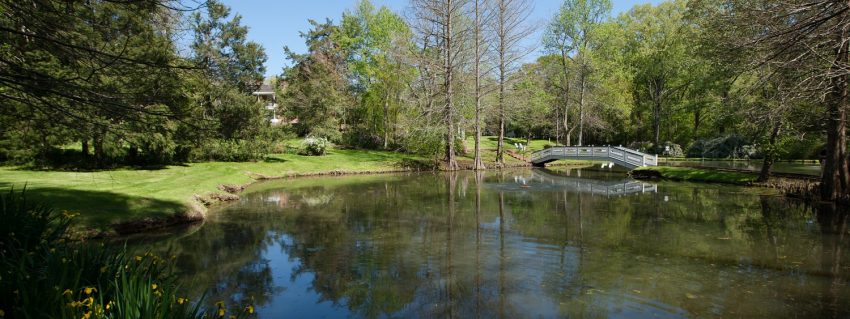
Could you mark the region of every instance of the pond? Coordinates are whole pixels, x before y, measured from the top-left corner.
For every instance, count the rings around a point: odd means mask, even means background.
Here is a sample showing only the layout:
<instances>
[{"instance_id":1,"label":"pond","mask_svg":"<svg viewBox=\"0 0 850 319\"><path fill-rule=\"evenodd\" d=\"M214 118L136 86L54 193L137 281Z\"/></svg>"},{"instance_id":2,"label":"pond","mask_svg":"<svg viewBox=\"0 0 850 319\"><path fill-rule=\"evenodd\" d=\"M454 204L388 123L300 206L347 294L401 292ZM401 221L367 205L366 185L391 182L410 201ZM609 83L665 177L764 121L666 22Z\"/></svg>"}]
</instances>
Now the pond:
<instances>
[{"instance_id":1,"label":"pond","mask_svg":"<svg viewBox=\"0 0 850 319\"><path fill-rule=\"evenodd\" d=\"M647 183L626 179L622 172L525 170L495 172L419 173L290 179L257 184L248 189L242 200L212 212L204 225L171 237L138 241L134 247L175 254L184 286L192 296L206 292L209 305L220 300L230 304L253 304L262 318L406 317L515 318L563 317L664 318L707 317L787 317L836 318L850 316L850 261L846 215L807 206L761 189L671 182Z\"/></svg>"}]
</instances>

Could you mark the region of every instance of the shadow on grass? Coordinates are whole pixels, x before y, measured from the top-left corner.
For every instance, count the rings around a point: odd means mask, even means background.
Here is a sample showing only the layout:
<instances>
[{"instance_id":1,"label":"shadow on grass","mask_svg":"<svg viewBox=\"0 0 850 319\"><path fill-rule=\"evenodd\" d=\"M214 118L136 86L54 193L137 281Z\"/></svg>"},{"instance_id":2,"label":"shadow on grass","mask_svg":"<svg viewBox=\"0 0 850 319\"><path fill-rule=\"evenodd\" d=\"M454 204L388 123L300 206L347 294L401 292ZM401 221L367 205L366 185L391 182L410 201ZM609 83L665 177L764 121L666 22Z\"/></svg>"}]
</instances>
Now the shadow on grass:
<instances>
[{"instance_id":1,"label":"shadow on grass","mask_svg":"<svg viewBox=\"0 0 850 319\"><path fill-rule=\"evenodd\" d=\"M113 223L150 218L155 219L171 217L185 211L186 207L178 202L130 196L109 192L88 191L58 188L27 188L27 198L47 205L59 211L68 211L80 214L75 221L76 226L100 228L109 226Z\"/></svg>"},{"instance_id":2,"label":"shadow on grass","mask_svg":"<svg viewBox=\"0 0 850 319\"><path fill-rule=\"evenodd\" d=\"M263 161L267 163L283 163L288 162L290 161L282 158L270 156L267 156Z\"/></svg>"},{"instance_id":3,"label":"shadow on grass","mask_svg":"<svg viewBox=\"0 0 850 319\"><path fill-rule=\"evenodd\" d=\"M175 164L161 165L129 166L126 165L122 166L116 166L101 168L97 168L77 166L36 166L30 165L17 167L15 170L22 171L63 172L100 172L126 170L149 171L155 171L167 169L171 166L187 167L190 164L184 163L173 163Z\"/></svg>"}]
</instances>

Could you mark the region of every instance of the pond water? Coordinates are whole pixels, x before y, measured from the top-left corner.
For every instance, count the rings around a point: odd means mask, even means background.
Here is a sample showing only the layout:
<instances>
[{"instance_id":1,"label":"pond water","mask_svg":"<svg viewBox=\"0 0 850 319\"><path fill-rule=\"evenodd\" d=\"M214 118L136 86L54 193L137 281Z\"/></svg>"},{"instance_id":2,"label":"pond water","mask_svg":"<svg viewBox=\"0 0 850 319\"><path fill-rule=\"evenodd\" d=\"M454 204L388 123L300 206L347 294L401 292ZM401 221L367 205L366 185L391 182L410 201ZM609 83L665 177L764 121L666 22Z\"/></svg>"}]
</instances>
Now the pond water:
<instances>
[{"instance_id":1,"label":"pond water","mask_svg":"<svg viewBox=\"0 0 850 319\"><path fill-rule=\"evenodd\" d=\"M495 172L425 173L292 179L253 185L239 201L213 212L205 225L171 237L135 242L135 248L175 253L186 292L197 296L206 291L208 303L253 304L262 318L405 317L513 318L538 317L684 318L689 317L784 317L837 318L850 316L850 262L846 214L809 207L759 189L668 182L646 183L626 179L622 172L554 171L536 169Z\"/></svg>"},{"instance_id":2,"label":"pond water","mask_svg":"<svg viewBox=\"0 0 850 319\"><path fill-rule=\"evenodd\" d=\"M755 172L759 172L762 167L762 160L738 160L734 161L728 160L675 160L658 163L663 166L679 166L696 167L719 168L729 168L747 170ZM821 170L820 164L808 162L803 163L799 162L775 162L771 171L778 173L784 173L799 174L815 176L820 176Z\"/></svg>"}]
</instances>

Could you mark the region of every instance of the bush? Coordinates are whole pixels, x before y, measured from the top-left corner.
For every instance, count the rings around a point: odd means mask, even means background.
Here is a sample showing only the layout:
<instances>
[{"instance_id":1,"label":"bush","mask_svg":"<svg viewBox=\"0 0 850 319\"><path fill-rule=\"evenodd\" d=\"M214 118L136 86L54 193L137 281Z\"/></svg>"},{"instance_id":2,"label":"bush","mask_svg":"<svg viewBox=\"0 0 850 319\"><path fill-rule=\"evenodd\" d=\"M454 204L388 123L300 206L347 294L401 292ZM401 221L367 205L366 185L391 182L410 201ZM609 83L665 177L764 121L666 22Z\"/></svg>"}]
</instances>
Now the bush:
<instances>
[{"instance_id":1,"label":"bush","mask_svg":"<svg viewBox=\"0 0 850 319\"><path fill-rule=\"evenodd\" d=\"M653 148L652 153L657 154L668 157L685 157L685 153L683 152L682 148L679 144L673 143L668 141L657 146Z\"/></svg>"},{"instance_id":2,"label":"bush","mask_svg":"<svg viewBox=\"0 0 850 319\"><path fill-rule=\"evenodd\" d=\"M126 254L126 248L67 242L67 231L74 215L67 212L58 213L48 207L26 201L25 192L12 191L0 196L0 295L0 309L3 313L0 317L13 318L211 318L219 314L219 309L206 314L200 308L204 297L196 296L188 298L179 294L172 260L149 254L131 256ZM240 317L245 317L253 313L253 307L231 312Z\"/></svg>"},{"instance_id":3,"label":"bush","mask_svg":"<svg viewBox=\"0 0 850 319\"><path fill-rule=\"evenodd\" d=\"M651 142L646 141L642 142L634 142L628 145L627 144L627 148L635 150L642 152L647 153L653 152L654 148L654 144Z\"/></svg>"},{"instance_id":4,"label":"bush","mask_svg":"<svg viewBox=\"0 0 850 319\"><path fill-rule=\"evenodd\" d=\"M688 149L687 153L688 157L703 158L725 158L742 159L757 158L760 156L757 151L757 148L741 136L733 134L731 135L709 139L698 140Z\"/></svg>"},{"instance_id":5,"label":"bush","mask_svg":"<svg viewBox=\"0 0 850 319\"><path fill-rule=\"evenodd\" d=\"M190 161L213 161L236 162L253 161L262 159L268 154L271 148L271 143L259 140L233 140L211 139L190 151Z\"/></svg>"},{"instance_id":6,"label":"bush","mask_svg":"<svg viewBox=\"0 0 850 319\"><path fill-rule=\"evenodd\" d=\"M329 145L329 141L327 139L320 137L306 137L302 143L302 149L300 153L301 155L312 156L320 156L325 154L326 150Z\"/></svg>"}]
</instances>

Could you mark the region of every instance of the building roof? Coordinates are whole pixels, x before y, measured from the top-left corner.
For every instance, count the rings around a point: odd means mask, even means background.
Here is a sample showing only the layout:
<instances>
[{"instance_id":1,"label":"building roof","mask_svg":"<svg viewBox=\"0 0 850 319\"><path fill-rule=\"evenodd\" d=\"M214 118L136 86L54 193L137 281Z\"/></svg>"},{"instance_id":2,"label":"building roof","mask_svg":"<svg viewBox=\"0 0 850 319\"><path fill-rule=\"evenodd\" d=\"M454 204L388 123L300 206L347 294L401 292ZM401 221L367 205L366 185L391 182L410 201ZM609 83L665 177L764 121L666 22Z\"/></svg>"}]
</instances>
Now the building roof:
<instances>
[{"instance_id":1,"label":"building roof","mask_svg":"<svg viewBox=\"0 0 850 319\"><path fill-rule=\"evenodd\" d=\"M274 88L269 84L263 84L257 89L258 90L252 93L255 95L267 95L274 94L275 92Z\"/></svg>"}]
</instances>

